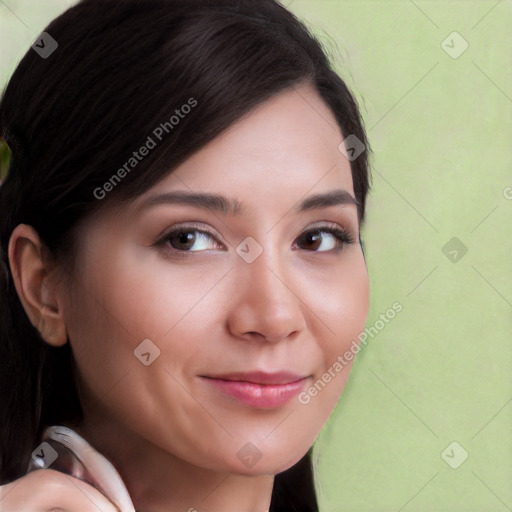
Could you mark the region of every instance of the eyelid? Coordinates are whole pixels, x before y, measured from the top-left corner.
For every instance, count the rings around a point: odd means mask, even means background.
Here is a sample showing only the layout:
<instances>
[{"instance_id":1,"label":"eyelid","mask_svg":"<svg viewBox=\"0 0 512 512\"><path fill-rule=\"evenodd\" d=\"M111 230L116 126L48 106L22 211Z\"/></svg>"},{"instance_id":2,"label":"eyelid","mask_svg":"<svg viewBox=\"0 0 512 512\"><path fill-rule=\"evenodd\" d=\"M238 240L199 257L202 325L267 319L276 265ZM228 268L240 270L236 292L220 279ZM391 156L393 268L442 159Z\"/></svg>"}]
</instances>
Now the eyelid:
<instances>
[{"instance_id":1,"label":"eyelid","mask_svg":"<svg viewBox=\"0 0 512 512\"><path fill-rule=\"evenodd\" d=\"M324 229L329 228L335 229L343 231L355 241L359 239L359 233L358 229L354 229L351 223L347 222L346 223L342 223L330 221L318 221L310 225L308 225L301 233L307 232L311 230L320 230Z\"/></svg>"},{"instance_id":2,"label":"eyelid","mask_svg":"<svg viewBox=\"0 0 512 512\"><path fill-rule=\"evenodd\" d=\"M307 229L311 228L312 229L319 228L327 226L327 227L331 227L342 228L351 231L353 231L351 224L348 222L344 223L333 221L324 220L320 220L313 223L307 226Z\"/></svg>"}]
</instances>

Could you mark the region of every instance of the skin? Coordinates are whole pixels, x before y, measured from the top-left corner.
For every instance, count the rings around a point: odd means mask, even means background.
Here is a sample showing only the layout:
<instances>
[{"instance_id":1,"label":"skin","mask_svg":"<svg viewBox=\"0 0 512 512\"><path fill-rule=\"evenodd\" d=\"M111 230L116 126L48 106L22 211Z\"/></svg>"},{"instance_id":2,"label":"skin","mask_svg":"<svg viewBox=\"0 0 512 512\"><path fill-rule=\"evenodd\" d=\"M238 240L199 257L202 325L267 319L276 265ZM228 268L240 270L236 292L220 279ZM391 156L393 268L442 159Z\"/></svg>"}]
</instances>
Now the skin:
<instances>
[{"instance_id":1,"label":"skin","mask_svg":"<svg viewBox=\"0 0 512 512\"><path fill-rule=\"evenodd\" d=\"M138 511L151 512L187 510L263 512L269 508L274 475L294 465L312 445L339 398L348 377L350 364L305 406L296 397L272 410L249 406L224 395L200 376L254 370L291 371L308 377L304 390L320 378L365 327L369 304L369 288L365 261L358 241L359 229L356 204L338 204L295 214L292 207L309 196L341 188L354 196L350 164L337 147L344 138L329 108L310 85L305 84L272 97L187 160L150 190L129 203L87 219L80 227L79 254L70 284L45 259L37 234L29 226L19 225L10 239L9 254L18 293L28 315L49 343L62 346L69 337L76 361L85 421L76 430L117 466ZM218 193L241 202L244 212L235 215L182 204L164 204L143 208L150 195L178 191ZM169 228L186 225L213 231L213 236L197 234L189 253L168 243L154 244ZM323 231L315 244L299 238L304 231L328 224L346 229L354 242L340 245L335 236ZM146 367L134 355L135 348L148 338L160 349L160 356ZM245 262L235 249L250 235L264 251L251 263ZM236 454L249 441L261 454L261 459L249 469Z\"/></svg>"}]
</instances>

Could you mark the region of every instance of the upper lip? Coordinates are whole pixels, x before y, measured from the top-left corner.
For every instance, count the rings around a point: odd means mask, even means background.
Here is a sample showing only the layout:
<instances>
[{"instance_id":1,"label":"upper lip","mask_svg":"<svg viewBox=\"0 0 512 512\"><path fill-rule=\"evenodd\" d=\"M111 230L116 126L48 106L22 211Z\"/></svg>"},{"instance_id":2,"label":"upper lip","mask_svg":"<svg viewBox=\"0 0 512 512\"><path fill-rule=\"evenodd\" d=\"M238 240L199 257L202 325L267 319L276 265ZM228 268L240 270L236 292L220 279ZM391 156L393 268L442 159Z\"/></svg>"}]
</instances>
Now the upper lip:
<instances>
[{"instance_id":1,"label":"upper lip","mask_svg":"<svg viewBox=\"0 0 512 512\"><path fill-rule=\"evenodd\" d=\"M285 371L272 372L256 371L250 372L241 372L218 375L208 375L203 377L207 378L220 380L244 382L266 385L283 385L295 382L306 378L308 376Z\"/></svg>"}]
</instances>

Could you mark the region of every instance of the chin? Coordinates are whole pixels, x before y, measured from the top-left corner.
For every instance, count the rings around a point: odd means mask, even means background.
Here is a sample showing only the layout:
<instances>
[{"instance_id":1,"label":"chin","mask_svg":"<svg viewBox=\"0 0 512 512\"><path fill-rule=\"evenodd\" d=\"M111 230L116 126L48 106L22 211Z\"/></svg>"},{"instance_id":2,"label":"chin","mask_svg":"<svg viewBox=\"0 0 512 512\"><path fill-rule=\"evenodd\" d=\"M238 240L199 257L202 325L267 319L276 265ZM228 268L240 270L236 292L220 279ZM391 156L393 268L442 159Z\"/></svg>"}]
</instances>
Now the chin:
<instances>
[{"instance_id":1,"label":"chin","mask_svg":"<svg viewBox=\"0 0 512 512\"><path fill-rule=\"evenodd\" d=\"M306 454L310 447L309 445L307 448L299 450L292 451L288 449L285 453L277 453L275 452L265 456L261 455L261 458L255 462L248 459L246 463L244 461L236 460L236 466L229 469L229 471L240 475L249 476L272 475L276 475L287 470L299 462ZM290 455L290 453L294 453L294 455ZM248 466L254 464L250 467Z\"/></svg>"}]
</instances>

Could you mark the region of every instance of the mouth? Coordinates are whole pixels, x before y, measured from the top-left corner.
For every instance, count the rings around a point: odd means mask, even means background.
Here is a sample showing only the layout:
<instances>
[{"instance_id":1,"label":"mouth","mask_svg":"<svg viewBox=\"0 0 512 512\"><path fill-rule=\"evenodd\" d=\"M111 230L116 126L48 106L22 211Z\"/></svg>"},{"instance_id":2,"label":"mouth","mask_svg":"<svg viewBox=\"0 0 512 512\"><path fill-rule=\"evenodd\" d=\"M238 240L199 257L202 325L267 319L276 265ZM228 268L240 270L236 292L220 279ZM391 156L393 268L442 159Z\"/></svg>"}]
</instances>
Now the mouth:
<instances>
[{"instance_id":1,"label":"mouth","mask_svg":"<svg viewBox=\"0 0 512 512\"><path fill-rule=\"evenodd\" d=\"M241 402L252 407L264 409L272 409L283 405L288 402L304 388L305 384L309 377L303 375L286 372L276 372L272 373L262 372L249 372L247 373L235 373L211 376L200 376L206 383L222 393L223 395Z\"/></svg>"}]
</instances>

